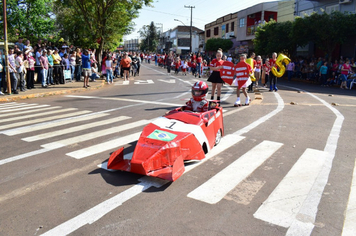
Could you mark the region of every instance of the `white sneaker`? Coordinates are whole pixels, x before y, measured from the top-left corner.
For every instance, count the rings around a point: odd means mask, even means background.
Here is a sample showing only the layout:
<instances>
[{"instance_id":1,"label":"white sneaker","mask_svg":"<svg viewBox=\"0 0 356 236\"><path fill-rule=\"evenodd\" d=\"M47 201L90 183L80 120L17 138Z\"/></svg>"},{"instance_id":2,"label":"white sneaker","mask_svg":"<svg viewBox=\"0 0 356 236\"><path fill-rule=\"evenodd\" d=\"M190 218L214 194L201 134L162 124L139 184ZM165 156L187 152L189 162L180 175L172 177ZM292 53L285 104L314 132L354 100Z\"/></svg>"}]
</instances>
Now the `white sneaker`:
<instances>
[{"instance_id":1,"label":"white sneaker","mask_svg":"<svg viewBox=\"0 0 356 236\"><path fill-rule=\"evenodd\" d=\"M250 99L249 97L246 97L245 105L249 105Z\"/></svg>"},{"instance_id":2,"label":"white sneaker","mask_svg":"<svg viewBox=\"0 0 356 236\"><path fill-rule=\"evenodd\" d=\"M234 104L234 107L240 106L241 105L240 98L238 97Z\"/></svg>"},{"instance_id":3,"label":"white sneaker","mask_svg":"<svg viewBox=\"0 0 356 236\"><path fill-rule=\"evenodd\" d=\"M0 95L6 95L4 93L0 91Z\"/></svg>"}]
</instances>

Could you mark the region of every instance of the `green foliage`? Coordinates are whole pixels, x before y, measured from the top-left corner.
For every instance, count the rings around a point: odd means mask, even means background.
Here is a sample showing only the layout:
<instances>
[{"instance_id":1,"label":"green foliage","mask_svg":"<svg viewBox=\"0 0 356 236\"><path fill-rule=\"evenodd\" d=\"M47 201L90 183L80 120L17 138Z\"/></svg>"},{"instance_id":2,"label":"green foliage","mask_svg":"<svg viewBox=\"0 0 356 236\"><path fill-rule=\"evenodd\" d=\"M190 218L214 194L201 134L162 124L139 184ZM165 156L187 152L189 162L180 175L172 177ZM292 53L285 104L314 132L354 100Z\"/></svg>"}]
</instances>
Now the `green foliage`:
<instances>
[{"instance_id":1,"label":"green foliage","mask_svg":"<svg viewBox=\"0 0 356 236\"><path fill-rule=\"evenodd\" d=\"M280 52L289 55L293 54L296 48L295 40L293 39L293 35L291 34L292 28L292 22L284 22L278 23L274 21L270 21L263 26L262 27L258 27L254 41L256 53L263 55L269 55L273 52Z\"/></svg>"},{"instance_id":2,"label":"green foliage","mask_svg":"<svg viewBox=\"0 0 356 236\"><path fill-rule=\"evenodd\" d=\"M159 33L157 28L153 22L150 23L152 24L144 26L139 30L140 36L143 39L140 44L140 50L143 51L148 51L152 52L156 51L157 46L159 41Z\"/></svg>"},{"instance_id":3,"label":"green foliage","mask_svg":"<svg viewBox=\"0 0 356 236\"><path fill-rule=\"evenodd\" d=\"M324 12L321 14L314 13L309 16L305 16L304 18L298 17L292 22L269 22L257 29L256 36L254 40L255 48L257 53L266 55L275 52L282 52L288 55L294 55L297 46L305 46L310 42L314 42L316 46L325 52L325 54L331 55L337 44L343 44L349 35L355 35L356 23L356 18L355 14L336 12L332 12L330 15Z\"/></svg>"},{"instance_id":4,"label":"green foliage","mask_svg":"<svg viewBox=\"0 0 356 236\"><path fill-rule=\"evenodd\" d=\"M76 45L80 45L86 47L99 48L99 52L103 49L113 49L121 43L123 35L128 33L132 30L133 26L132 20L138 16L138 10L142 8L144 4L149 6L152 0L55 0L55 11L57 18L57 25L61 32L61 36L66 40L71 42Z\"/></svg>"},{"instance_id":5,"label":"green foliage","mask_svg":"<svg viewBox=\"0 0 356 236\"><path fill-rule=\"evenodd\" d=\"M220 48L225 52L229 50L233 45L233 42L229 39L216 38L212 38L212 39L207 40L206 47L206 51L216 51Z\"/></svg>"},{"instance_id":6,"label":"green foliage","mask_svg":"<svg viewBox=\"0 0 356 236\"><path fill-rule=\"evenodd\" d=\"M18 37L28 38L32 40L39 38L51 38L56 36L55 23L52 12L52 6L53 8L52 0L7 0L7 19L8 41L17 41ZM0 14L2 20L3 18L3 0L0 4L1 8L1 12ZM1 29L3 29L3 21L0 25Z\"/></svg>"}]
</instances>

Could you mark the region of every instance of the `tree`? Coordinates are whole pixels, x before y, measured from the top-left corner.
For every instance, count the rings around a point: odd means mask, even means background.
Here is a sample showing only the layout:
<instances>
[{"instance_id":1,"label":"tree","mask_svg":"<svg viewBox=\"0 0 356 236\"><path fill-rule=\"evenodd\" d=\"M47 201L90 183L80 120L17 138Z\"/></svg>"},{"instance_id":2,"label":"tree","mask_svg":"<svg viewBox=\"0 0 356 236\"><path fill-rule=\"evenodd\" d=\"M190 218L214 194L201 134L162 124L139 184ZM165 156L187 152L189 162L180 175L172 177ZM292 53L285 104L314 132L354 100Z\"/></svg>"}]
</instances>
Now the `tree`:
<instances>
[{"instance_id":1,"label":"tree","mask_svg":"<svg viewBox=\"0 0 356 236\"><path fill-rule=\"evenodd\" d=\"M292 34L292 26L293 26L292 22L284 22L278 23L275 21L271 21L262 26L257 28L255 39L253 41L255 46L255 50L257 54L265 55L269 55L274 52L281 53L288 55L293 55L296 49L296 44Z\"/></svg>"},{"instance_id":2,"label":"tree","mask_svg":"<svg viewBox=\"0 0 356 236\"><path fill-rule=\"evenodd\" d=\"M220 48L225 52L229 50L233 45L233 42L229 39L216 38L212 38L212 39L207 40L206 47L206 51L216 51Z\"/></svg>"},{"instance_id":3,"label":"tree","mask_svg":"<svg viewBox=\"0 0 356 236\"><path fill-rule=\"evenodd\" d=\"M69 40L78 45L99 48L97 52L100 60L103 49L112 49L117 46L122 39L123 35L128 33L132 30L133 26L132 20L138 16L138 10L142 8L145 5L149 6L152 0L55 0L56 8L57 23L62 32L62 36L66 39Z\"/></svg>"},{"instance_id":4,"label":"tree","mask_svg":"<svg viewBox=\"0 0 356 236\"><path fill-rule=\"evenodd\" d=\"M308 17L304 18L309 29L310 35L310 40L314 42L317 47L319 48L329 56L329 60L331 60L331 56L337 44L343 44L347 40L348 36L356 34L354 32L354 28L352 28L354 24L355 18L354 14L343 13L336 11L329 14L324 12L321 14L317 14L315 13Z\"/></svg>"},{"instance_id":5,"label":"tree","mask_svg":"<svg viewBox=\"0 0 356 236\"><path fill-rule=\"evenodd\" d=\"M48 38L56 36L55 23L53 16L53 7L52 0L7 0L7 21L8 37L9 41L17 41L17 37L24 37L28 38L32 40L35 38ZM3 1L0 2L1 10L3 7ZM3 10L0 14L3 20ZM3 22L0 23L1 27L3 28Z\"/></svg>"},{"instance_id":6,"label":"tree","mask_svg":"<svg viewBox=\"0 0 356 236\"><path fill-rule=\"evenodd\" d=\"M140 45L140 50L143 51L152 51L150 52L156 51L158 45L159 37L159 33L156 26L155 25L152 21L150 25L143 26L138 32L140 33L140 37L143 38L143 39Z\"/></svg>"}]
</instances>

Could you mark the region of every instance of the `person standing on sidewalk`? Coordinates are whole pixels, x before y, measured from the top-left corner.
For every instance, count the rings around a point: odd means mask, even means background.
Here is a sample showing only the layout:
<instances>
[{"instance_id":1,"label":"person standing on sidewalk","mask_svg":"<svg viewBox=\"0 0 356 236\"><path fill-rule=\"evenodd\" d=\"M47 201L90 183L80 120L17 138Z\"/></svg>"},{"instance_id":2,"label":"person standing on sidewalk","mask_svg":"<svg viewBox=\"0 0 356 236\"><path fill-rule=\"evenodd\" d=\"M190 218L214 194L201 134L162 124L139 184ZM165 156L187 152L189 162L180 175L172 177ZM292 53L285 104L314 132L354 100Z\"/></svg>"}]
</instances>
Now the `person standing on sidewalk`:
<instances>
[{"instance_id":1,"label":"person standing on sidewalk","mask_svg":"<svg viewBox=\"0 0 356 236\"><path fill-rule=\"evenodd\" d=\"M52 54L53 56L53 50L48 50L48 56L47 54L48 63L48 67L47 84L50 85L54 85L53 76L53 65L54 67L53 59Z\"/></svg>"},{"instance_id":2,"label":"person standing on sidewalk","mask_svg":"<svg viewBox=\"0 0 356 236\"><path fill-rule=\"evenodd\" d=\"M4 74L5 75L4 71L5 71L4 67L5 65L2 53L0 50L0 95L4 95L4 94L1 90L2 87L5 87L5 78Z\"/></svg>"},{"instance_id":3,"label":"person standing on sidewalk","mask_svg":"<svg viewBox=\"0 0 356 236\"><path fill-rule=\"evenodd\" d=\"M13 94L18 94L17 88L17 84L16 69L15 59L14 48L10 48L9 50L8 61L9 69L12 91Z\"/></svg>"},{"instance_id":4,"label":"person standing on sidewalk","mask_svg":"<svg viewBox=\"0 0 356 236\"><path fill-rule=\"evenodd\" d=\"M287 70L288 77L288 81L292 81L291 80L294 74L295 68L295 64L292 59L291 61L287 66L286 70Z\"/></svg>"},{"instance_id":5,"label":"person standing on sidewalk","mask_svg":"<svg viewBox=\"0 0 356 236\"><path fill-rule=\"evenodd\" d=\"M84 52L81 57L82 59L82 65L83 69L82 69L84 77L84 88L90 87L89 82L89 77L90 77L92 72L91 71L90 59L90 55L88 50L84 50ZM95 54L95 49L94 52Z\"/></svg>"},{"instance_id":6,"label":"person standing on sidewalk","mask_svg":"<svg viewBox=\"0 0 356 236\"><path fill-rule=\"evenodd\" d=\"M26 78L27 89L31 89L34 88L34 82L35 64L35 59L32 55L31 49L27 49L25 53L26 59L28 63L28 68L25 69L27 69Z\"/></svg>"},{"instance_id":7,"label":"person standing on sidewalk","mask_svg":"<svg viewBox=\"0 0 356 236\"><path fill-rule=\"evenodd\" d=\"M20 51L16 53L17 56L15 60L16 60L16 65L17 73L20 84L20 91L26 91L25 86L24 74L24 70L23 55L21 51Z\"/></svg>"},{"instance_id":8,"label":"person standing on sidewalk","mask_svg":"<svg viewBox=\"0 0 356 236\"><path fill-rule=\"evenodd\" d=\"M40 58L41 71L42 83L42 88L47 88L47 84L46 83L47 79L48 67L48 62L47 53L46 49L43 49L42 52L42 56Z\"/></svg>"},{"instance_id":9,"label":"person standing on sidewalk","mask_svg":"<svg viewBox=\"0 0 356 236\"><path fill-rule=\"evenodd\" d=\"M58 53L58 48L54 48L54 52L52 56L53 58L54 67L53 65L54 71L54 82L55 84L59 84L61 82L61 78L63 77L61 65L61 58Z\"/></svg>"},{"instance_id":10,"label":"person standing on sidewalk","mask_svg":"<svg viewBox=\"0 0 356 236\"><path fill-rule=\"evenodd\" d=\"M78 83L81 79L82 69L82 63L81 50L82 49L78 48L76 50L76 57L75 74L75 78Z\"/></svg>"}]
</instances>

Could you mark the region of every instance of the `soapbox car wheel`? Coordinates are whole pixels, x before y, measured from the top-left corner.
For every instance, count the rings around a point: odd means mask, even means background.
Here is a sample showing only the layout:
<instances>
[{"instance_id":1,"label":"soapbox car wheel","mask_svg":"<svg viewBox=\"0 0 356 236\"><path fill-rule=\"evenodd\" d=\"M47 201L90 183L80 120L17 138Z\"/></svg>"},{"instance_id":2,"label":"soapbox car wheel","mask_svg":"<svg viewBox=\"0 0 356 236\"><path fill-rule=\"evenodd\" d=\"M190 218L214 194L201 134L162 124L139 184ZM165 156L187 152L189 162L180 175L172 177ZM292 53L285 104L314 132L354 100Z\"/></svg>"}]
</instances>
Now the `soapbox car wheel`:
<instances>
[{"instance_id":1,"label":"soapbox car wheel","mask_svg":"<svg viewBox=\"0 0 356 236\"><path fill-rule=\"evenodd\" d=\"M218 145L220 142L222 137L222 133L220 128L217 133L215 138L215 142L214 146Z\"/></svg>"}]
</instances>

